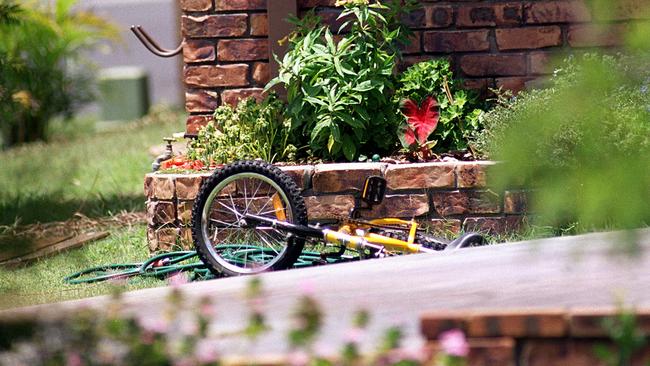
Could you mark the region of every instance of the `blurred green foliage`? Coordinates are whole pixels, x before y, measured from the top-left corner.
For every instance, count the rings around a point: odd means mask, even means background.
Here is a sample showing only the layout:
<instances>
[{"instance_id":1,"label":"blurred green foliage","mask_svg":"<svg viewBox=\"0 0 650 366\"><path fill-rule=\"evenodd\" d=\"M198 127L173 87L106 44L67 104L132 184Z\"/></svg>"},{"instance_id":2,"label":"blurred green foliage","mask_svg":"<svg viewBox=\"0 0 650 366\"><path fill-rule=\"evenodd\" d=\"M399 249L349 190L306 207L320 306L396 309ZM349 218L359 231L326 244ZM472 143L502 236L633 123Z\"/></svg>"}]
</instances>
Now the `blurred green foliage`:
<instances>
[{"instance_id":1,"label":"blurred green foliage","mask_svg":"<svg viewBox=\"0 0 650 366\"><path fill-rule=\"evenodd\" d=\"M476 145L483 155L504 162L495 167L493 182L502 187L524 186L532 189L530 211L536 213L536 218L543 223L561 227L577 221L580 230L634 228L650 224L650 71L647 66L648 55L639 51L613 56L587 54L568 58L556 70L548 88L522 93L508 100L502 98L498 106L484 117L485 131L476 136Z\"/></svg>"},{"instance_id":2,"label":"blurred green foliage","mask_svg":"<svg viewBox=\"0 0 650 366\"><path fill-rule=\"evenodd\" d=\"M83 52L95 46L102 40L116 38L118 32L104 20L88 12L73 10L78 0L34 1L27 1L17 4L12 0L0 0L0 101L0 128L5 146L45 139L47 126L50 119L56 116L71 116L79 107L93 98L92 78L94 77L89 64L83 56Z\"/></svg>"}]
</instances>

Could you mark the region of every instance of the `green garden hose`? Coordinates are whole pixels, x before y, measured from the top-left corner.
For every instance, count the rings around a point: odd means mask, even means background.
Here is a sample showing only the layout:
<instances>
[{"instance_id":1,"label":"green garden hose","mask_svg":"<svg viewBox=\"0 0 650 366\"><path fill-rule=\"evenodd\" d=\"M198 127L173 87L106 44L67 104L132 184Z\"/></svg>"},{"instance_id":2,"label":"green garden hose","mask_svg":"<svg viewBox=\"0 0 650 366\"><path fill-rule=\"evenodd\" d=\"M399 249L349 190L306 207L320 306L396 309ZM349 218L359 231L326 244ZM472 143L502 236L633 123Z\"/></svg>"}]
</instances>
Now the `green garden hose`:
<instances>
[{"instance_id":1,"label":"green garden hose","mask_svg":"<svg viewBox=\"0 0 650 366\"><path fill-rule=\"evenodd\" d=\"M112 264L89 268L66 277L64 281L68 284L94 283L109 280L122 280L137 276L146 277L153 277L161 279L180 272L190 273L189 278L192 281L210 279L215 277L203 262L190 260L197 257L197 253L193 251L177 251L164 253L151 257L147 261L140 263ZM262 261L264 256L273 249L254 246L248 246L242 249L241 245L232 247L237 249L237 253L233 254L228 260L234 262L244 263L245 258L255 258ZM319 252L303 252L294 265L294 268L308 267L321 264L328 264L343 261L350 258L323 258Z\"/></svg>"}]
</instances>

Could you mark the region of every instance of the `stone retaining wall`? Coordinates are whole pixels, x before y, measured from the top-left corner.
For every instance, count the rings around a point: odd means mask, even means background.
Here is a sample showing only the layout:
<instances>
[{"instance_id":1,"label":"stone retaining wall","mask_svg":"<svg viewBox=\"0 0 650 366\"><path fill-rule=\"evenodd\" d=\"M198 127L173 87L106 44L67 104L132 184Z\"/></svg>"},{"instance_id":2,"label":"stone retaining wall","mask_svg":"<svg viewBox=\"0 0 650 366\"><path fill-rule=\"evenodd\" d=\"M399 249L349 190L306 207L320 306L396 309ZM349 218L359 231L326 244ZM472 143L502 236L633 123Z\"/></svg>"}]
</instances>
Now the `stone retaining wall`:
<instances>
[{"instance_id":1,"label":"stone retaining wall","mask_svg":"<svg viewBox=\"0 0 650 366\"><path fill-rule=\"evenodd\" d=\"M369 212L363 213L365 218L387 217L414 218L435 231L454 234L462 231L480 231L492 234L503 233L518 229L526 211L527 200L525 193L518 191L494 192L486 187L486 170L493 162L452 162L447 163L392 164L378 163L361 163L327 164L282 167L302 189L310 221L331 222L346 216L354 204L354 196L368 175L381 175L387 179L388 191L384 202ZM147 200L148 241L151 251L167 250L177 247L188 247L192 245L190 225L192 205L203 179L212 173L192 174L188 175L152 173L146 175L144 187Z\"/></svg>"},{"instance_id":2,"label":"stone retaining wall","mask_svg":"<svg viewBox=\"0 0 650 366\"><path fill-rule=\"evenodd\" d=\"M422 334L428 340L433 354L441 349L437 340L442 332L452 329L460 329L466 334L470 348L467 366L485 366L489 365L510 366L520 365L535 366L604 366L608 364L596 356L595 347L604 345L612 352L621 351L611 342L609 330L603 326L605 319L615 322L618 316L616 309L549 309L529 311L501 309L497 311L477 311L439 312L423 315L421 320ZM637 332L646 336L650 335L650 310L636 310ZM646 346L633 355L631 366L644 366L650 364L650 347Z\"/></svg>"}]
</instances>

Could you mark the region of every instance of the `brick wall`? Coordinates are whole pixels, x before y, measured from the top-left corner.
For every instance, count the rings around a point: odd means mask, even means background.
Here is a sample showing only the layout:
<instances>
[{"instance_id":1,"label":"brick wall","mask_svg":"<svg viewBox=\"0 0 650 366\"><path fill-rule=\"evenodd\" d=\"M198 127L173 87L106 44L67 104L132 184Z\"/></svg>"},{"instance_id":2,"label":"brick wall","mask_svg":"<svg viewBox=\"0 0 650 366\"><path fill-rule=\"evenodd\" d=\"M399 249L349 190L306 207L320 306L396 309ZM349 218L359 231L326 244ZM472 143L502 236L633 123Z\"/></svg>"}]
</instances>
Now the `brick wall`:
<instances>
[{"instance_id":1,"label":"brick wall","mask_svg":"<svg viewBox=\"0 0 650 366\"><path fill-rule=\"evenodd\" d=\"M508 1L492 0L477 1L459 0L421 0L422 8L411 14L406 21L414 32L412 45L404 49L405 57L404 66L435 57L448 57L452 62L457 75L465 79L465 86L485 92L489 87L502 87L516 91L524 89L527 83L550 72L547 66L550 56L561 50L595 47L612 47L620 42L619 36L634 19L642 16L643 0L621 0L616 10L604 16L595 16L582 0L512 0ZM187 133L192 135L206 122L214 108L222 103L234 104L242 97L259 96L265 83L269 80L269 53L267 0L180 0L183 12L182 31L186 41L184 49L187 110L191 114L187 124ZM334 7L335 0L297 0L301 12L315 7L326 23L333 24L340 10Z\"/></svg>"},{"instance_id":2,"label":"brick wall","mask_svg":"<svg viewBox=\"0 0 650 366\"><path fill-rule=\"evenodd\" d=\"M368 175L381 175L387 179L388 191L384 202L369 212L361 213L364 218L393 217L409 219L414 218L438 233L458 233L462 229L496 234L516 230L520 225L526 212L527 198L521 191L494 192L486 188L486 170L494 163L488 162L457 162L453 163L427 163L398 165L379 163L360 163L328 164L282 167L302 189L310 221L332 222L347 215L354 205L354 195ZM176 246L192 247L190 222L192 206L202 181L209 173L187 175L150 173L145 178L145 194L147 198L148 242L152 251L169 250Z\"/></svg>"}]
</instances>

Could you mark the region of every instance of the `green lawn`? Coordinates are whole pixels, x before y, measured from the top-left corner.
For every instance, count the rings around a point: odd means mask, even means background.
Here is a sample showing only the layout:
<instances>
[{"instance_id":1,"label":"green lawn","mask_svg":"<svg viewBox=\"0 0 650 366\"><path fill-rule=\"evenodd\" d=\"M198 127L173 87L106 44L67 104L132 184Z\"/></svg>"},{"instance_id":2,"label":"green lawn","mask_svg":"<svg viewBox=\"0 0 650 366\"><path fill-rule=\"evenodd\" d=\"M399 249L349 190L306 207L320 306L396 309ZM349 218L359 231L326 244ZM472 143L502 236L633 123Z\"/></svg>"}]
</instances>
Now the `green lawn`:
<instances>
[{"instance_id":1,"label":"green lawn","mask_svg":"<svg viewBox=\"0 0 650 366\"><path fill-rule=\"evenodd\" d=\"M153 158L148 149L155 144L163 145L162 138L184 130L184 115L164 109L141 121L135 121L110 132L94 133L87 122L79 121L56 127L51 143L35 144L0 152L0 235L8 226L69 220L77 211L89 217L105 217L124 211L144 211L143 176L150 171ZM146 243L145 224L129 227L111 227L107 229L111 235L107 238L84 247L49 258L19 269L0 269L0 308L12 307L81 298L110 293L113 285L107 283L92 285L65 285L63 278L82 269L110 263L141 262L150 256ZM127 290L163 285L164 282L153 279L137 279L127 286ZM12 242L5 236L2 242Z\"/></svg>"},{"instance_id":2,"label":"green lawn","mask_svg":"<svg viewBox=\"0 0 650 366\"><path fill-rule=\"evenodd\" d=\"M180 114L167 111L144 123L133 122L113 132L79 134L73 138L45 144L36 144L0 152L0 225L27 224L38 222L63 221L69 219L77 211L91 217L101 217L124 210L131 211L144 209L143 176L150 171L153 158L148 153L149 148L156 144L163 144L162 137L184 130L184 117Z\"/></svg>"}]
</instances>

